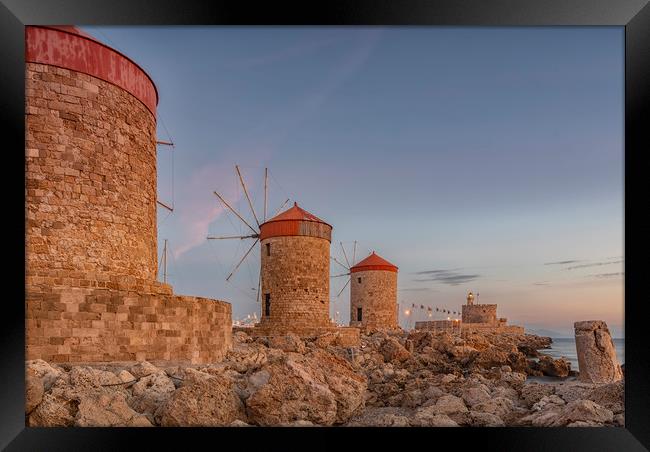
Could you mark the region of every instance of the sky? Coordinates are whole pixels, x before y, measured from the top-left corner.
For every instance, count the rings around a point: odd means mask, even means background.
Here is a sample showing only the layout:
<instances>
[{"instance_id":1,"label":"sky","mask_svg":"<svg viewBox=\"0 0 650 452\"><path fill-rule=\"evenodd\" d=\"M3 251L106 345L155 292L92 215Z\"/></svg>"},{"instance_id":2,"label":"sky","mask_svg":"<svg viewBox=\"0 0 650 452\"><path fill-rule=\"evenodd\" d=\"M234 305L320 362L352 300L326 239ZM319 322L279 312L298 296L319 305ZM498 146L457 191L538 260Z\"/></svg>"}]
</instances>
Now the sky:
<instances>
[{"instance_id":1,"label":"sky","mask_svg":"<svg viewBox=\"0 0 650 452\"><path fill-rule=\"evenodd\" d=\"M498 315L529 329L572 337L574 321L604 319L615 337L624 336L623 178L624 32L622 27L163 27L80 27L135 60L153 79L158 90L158 139L174 141L175 147L158 146L158 198L175 209L158 208L159 255L167 238L168 254L167 279L177 293L221 299L232 303L234 320L259 312L256 296L259 267L258 244L228 283L225 278L252 244L252 240L206 240L207 235L243 235L249 229L222 205L212 192L217 191L253 225L254 220L233 166L239 165L259 218L263 217L264 167L269 167L267 218L275 214L287 198L334 226L331 255L341 262L363 259L373 250L399 267L398 294L401 326L428 319L426 309L404 310L413 305L460 311L468 291L479 292L479 303L498 303ZM345 276L331 279L331 315L345 324L349 319L349 287ZM332 276L346 271L332 260Z\"/></svg>"}]
</instances>

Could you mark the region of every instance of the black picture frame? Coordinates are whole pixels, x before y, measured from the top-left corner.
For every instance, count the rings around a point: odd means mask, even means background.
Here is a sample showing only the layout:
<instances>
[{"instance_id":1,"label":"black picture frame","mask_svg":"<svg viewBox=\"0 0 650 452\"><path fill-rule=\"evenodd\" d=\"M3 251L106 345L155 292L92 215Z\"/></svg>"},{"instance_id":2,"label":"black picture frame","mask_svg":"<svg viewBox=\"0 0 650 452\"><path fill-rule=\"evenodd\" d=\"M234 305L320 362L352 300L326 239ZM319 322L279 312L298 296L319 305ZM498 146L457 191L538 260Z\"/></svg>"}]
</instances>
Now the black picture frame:
<instances>
[{"instance_id":1,"label":"black picture frame","mask_svg":"<svg viewBox=\"0 0 650 452\"><path fill-rule=\"evenodd\" d=\"M149 448L178 450L196 439L213 448L251 449L254 440L265 449L277 447L282 450L294 448L361 446L371 435L374 441L391 441L399 447L435 448L476 446L482 450L517 451L547 450L632 451L650 449L650 360L645 331L644 262L649 250L650 225L647 221L646 182L650 127L650 7L647 0L371 0L281 1L252 3L240 1L221 1L121 0L101 1L65 0L0 0L0 117L3 128L3 182L4 249L10 250L4 265L10 292L3 301L2 344L2 362L0 446L9 450L127 450L142 440ZM625 277L625 428L527 428L399 429L301 429L299 438L296 429L225 429L25 428L24 401L24 368L25 338L24 285L25 185L24 172L24 28L24 24L131 25L239 24L363 25L575 26L625 26L625 258L627 265Z\"/></svg>"}]
</instances>

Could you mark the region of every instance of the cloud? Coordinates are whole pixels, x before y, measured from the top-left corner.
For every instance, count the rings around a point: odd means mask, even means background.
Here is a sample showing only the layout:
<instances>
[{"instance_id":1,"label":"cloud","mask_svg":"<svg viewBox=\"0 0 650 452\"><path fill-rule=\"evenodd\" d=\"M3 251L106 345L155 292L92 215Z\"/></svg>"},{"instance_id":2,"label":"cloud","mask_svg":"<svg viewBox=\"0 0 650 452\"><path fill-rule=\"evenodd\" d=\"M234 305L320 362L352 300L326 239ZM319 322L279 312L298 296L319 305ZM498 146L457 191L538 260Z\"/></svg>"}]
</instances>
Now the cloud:
<instances>
[{"instance_id":1,"label":"cloud","mask_svg":"<svg viewBox=\"0 0 650 452\"><path fill-rule=\"evenodd\" d=\"M550 282L548 281L539 281L541 282L537 282L533 283L533 285L540 286L546 286L550 285Z\"/></svg>"},{"instance_id":2,"label":"cloud","mask_svg":"<svg viewBox=\"0 0 650 452\"><path fill-rule=\"evenodd\" d=\"M619 277L624 275L624 272L615 272L611 273L604 273L588 275L589 276L594 277L599 279L603 279Z\"/></svg>"},{"instance_id":3,"label":"cloud","mask_svg":"<svg viewBox=\"0 0 650 452\"><path fill-rule=\"evenodd\" d=\"M562 261L550 262L544 263L544 265L563 265L570 264L574 263L581 262L581 260L577 260L573 259L574 260L566 260Z\"/></svg>"},{"instance_id":4,"label":"cloud","mask_svg":"<svg viewBox=\"0 0 650 452\"><path fill-rule=\"evenodd\" d=\"M621 263L624 261L622 260L617 260L619 261L603 262L598 262L573 266L565 268L565 270L570 270L582 268L596 267L599 266L609 265Z\"/></svg>"},{"instance_id":5,"label":"cloud","mask_svg":"<svg viewBox=\"0 0 650 452\"><path fill-rule=\"evenodd\" d=\"M476 274L465 274L457 272L459 269L451 269L447 270L442 269L438 270L431 270L416 272L416 274L430 276L427 278L414 279L413 281L420 282L427 282L432 281L454 286L478 279L482 275Z\"/></svg>"}]
</instances>

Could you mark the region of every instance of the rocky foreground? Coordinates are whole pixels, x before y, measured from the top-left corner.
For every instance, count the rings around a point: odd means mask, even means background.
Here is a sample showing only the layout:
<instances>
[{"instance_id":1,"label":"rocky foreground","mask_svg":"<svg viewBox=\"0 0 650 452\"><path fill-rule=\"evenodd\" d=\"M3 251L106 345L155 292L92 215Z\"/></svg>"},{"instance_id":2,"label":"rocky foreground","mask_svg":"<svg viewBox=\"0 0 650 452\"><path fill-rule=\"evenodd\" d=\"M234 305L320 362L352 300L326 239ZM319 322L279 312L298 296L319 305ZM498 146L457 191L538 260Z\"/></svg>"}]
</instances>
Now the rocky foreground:
<instances>
[{"instance_id":1,"label":"rocky foreground","mask_svg":"<svg viewBox=\"0 0 650 452\"><path fill-rule=\"evenodd\" d=\"M234 333L234 347L223 362L211 365L158 367L146 361L134 364L107 363L93 366L57 365L40 360L27 362L26 417L28 426L332 426L624 426L624 381L607 384L590 384L562 378L543 383L527 380L527 376L567 377L573 373L568 362L540 355L536 350L549 347L550 339L531 335L494 335L473 333L460 338L444 333L395 331L362 336L360 347L346 348L338 346L336 334L327 334L311 341L302 341L294 336L269 339L254 339L241 332Z\"/></svg>"}]
</instances>

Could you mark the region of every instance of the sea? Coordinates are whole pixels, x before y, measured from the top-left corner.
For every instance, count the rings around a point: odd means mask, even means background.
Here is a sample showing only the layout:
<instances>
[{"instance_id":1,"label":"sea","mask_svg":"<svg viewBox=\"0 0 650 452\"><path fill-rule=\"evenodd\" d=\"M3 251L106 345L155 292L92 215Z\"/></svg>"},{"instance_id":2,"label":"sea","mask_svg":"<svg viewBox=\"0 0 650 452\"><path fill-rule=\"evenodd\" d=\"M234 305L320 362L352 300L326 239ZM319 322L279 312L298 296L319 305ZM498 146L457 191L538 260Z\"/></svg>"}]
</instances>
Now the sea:
<instances>
[{"instance_id":1,"label":"sea","mask_svg":"<svg viewBox=\"0 0 650 452\"><path fill-rule=\"evenodd\" d=\"M552 357L555 359L562 357L566 358L571 364L571 370L579 370L575 342L575 338L552 338L553 341L550 349L540 349L539 352ZM624 364L624 338L613 338L617 357L619 364Z\"/></svg>"}]
</instances>

